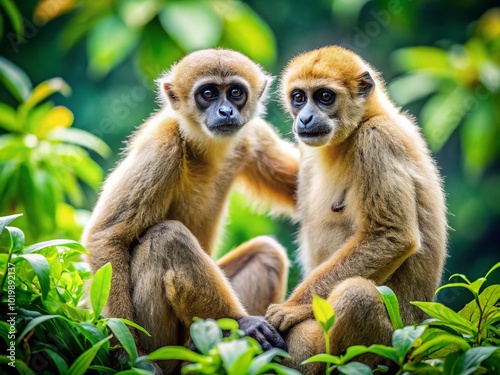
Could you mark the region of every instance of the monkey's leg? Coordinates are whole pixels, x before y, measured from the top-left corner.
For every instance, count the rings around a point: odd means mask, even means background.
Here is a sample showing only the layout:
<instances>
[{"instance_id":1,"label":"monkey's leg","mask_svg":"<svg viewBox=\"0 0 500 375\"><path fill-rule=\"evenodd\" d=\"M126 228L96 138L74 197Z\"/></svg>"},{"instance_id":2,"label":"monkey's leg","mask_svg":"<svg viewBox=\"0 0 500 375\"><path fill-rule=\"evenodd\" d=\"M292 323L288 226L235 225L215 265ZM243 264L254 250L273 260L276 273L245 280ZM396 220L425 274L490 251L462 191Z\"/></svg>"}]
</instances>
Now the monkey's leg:
<instances>
[{"instance_id":1,"label":"monkey's leg","mask_svg":"<svg viewBox=\"0 0 500 375\"><path fill-rule=\"evenodd\" d=\"M390 345L392 334L394 330L389 318L384 304L374 284L370 281L360 277L345 280L337 286L327 299L332 305L336 316L336 320L330 335L331 354L336 355L343 354L350 345L362 345L381 344ZM324 372L324 366L315 364L300 365L300 363L313 355L325 352L325 345L322 331L315 320L310 319L303 322L291 329L286 338L287 345L292 358L283 362L287 365L296 368L304 374L318 374ZM373 368L380 364L388 365L392 374L394 364L374 355L368 354L360 356L354 359L368 365Z\"/></svg>"},{"instance_id":2,"label":"monkey's leg","mask_svg":"<svg viewBox=\"0 0 500 375\"><path fill-rule=\"evenodd\" d=\"M149 229L134 250L131 260L132 299L136 313L136 322L151 332L151 337L139 333L141 344L146 351L151 351L166 345L184 345L189 337L188 329L194 317L207 318L237 317L247 314L227 280L215 263L203 250L194 236L183 224L177 221L165 221ZM174 361L160 364L166 373L172 373L179 364Z\"/></svg>"},{"instance_id":3,"label":"monkey's leg","mask_svg":"<svg viewBox=\"0 0 500 375\"><path fill-rule=\"evenodd\" d=\"M246 308L250 315L264 315L268 306L272 303L279 303L283 301L286 293L288 274L289 261L286 251L277 241L270 237L266 236L259 236L241 245L221 258L218 262L219 267L223 270L225 274L229 279L240 300Z\"/></svg>"}]
</instances>

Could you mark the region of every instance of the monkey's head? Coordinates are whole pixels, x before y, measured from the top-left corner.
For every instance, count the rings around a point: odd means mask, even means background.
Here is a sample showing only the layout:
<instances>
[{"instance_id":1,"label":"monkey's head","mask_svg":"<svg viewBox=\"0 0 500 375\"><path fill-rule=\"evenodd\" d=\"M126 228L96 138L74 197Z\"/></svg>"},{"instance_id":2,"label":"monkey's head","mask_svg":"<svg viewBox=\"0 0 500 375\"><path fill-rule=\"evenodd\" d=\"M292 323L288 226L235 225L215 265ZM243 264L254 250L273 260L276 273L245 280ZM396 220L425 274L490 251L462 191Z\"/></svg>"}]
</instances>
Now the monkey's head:
<instances>
[{"instance_id":1,"label":"monkey's head","mask_svg":"<svg viewBox=\"0 0 500 375\"><path fill-rule=\"evenodd\" d=\"M218 137L226 137L235 133L249 121L254 118L263 114L264 110L264 104L272 77L259 66L247 57L237 52L223 49L208 49L194 52L188 55L175 64L167 73L158 80L160 91L163 95L163 101L184 118L189 119L190 131L201 132L206 135Z\"/></svg>"},{"instance_id":2,"label":"monkey's head","mask_svg":"<svg viewBox=\"0 0 500 375\"><path fill-rule=\"evenodd\" d=\"M375 88L375 82L372 76L377 77L373 69L354 53L341 47L335 46L330 46L304 53L291 60L283 73L280 86L285 107L291 114L294 121L293 130L299 140L310 146L320 146L343 141L358 125L366 111L367 102L372 95Z\"/></svg>"}]
</instances>

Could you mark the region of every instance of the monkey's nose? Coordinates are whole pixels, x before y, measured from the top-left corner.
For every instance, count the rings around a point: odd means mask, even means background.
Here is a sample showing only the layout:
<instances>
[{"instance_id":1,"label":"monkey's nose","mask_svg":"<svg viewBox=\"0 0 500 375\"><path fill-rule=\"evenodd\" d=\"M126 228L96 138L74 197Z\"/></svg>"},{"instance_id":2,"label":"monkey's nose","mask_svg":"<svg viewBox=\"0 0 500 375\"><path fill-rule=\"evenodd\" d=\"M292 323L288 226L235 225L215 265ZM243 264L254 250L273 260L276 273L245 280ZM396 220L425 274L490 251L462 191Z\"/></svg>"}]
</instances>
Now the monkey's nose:
<instances>
[{"instance_id":1,"label":"monkey's nose","mask_svg":"<svg viewBox=\"0 0 500 375\"><path fill-rule=\"evenodd\" d=\"M221 117L226 117L228 118L232 116L233 114L233 110L231 107L225 106L223 106L218 109L218 112Z\"/></svg>"},{"instance_id":2,"label":"monkey's nose","mask_svg":"<svg viewBox=\"0 0 500 375\"><path fill-rule=\"evenodd\" d=\"M313 117L313 115L311 114L308 115L299 117L300 121L304 126L310 123Z\"/></svg>"}]
</instances>

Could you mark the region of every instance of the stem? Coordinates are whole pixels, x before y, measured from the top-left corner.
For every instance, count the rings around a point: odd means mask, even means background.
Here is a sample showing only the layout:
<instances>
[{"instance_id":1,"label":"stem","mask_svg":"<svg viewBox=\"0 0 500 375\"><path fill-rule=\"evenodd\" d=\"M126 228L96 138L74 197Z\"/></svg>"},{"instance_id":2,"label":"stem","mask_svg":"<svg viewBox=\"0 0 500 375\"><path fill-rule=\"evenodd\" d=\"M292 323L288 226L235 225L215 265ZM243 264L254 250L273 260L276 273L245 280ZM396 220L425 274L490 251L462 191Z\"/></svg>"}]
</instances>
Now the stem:
<instances>
[{"instance_id":1,"label":"stem","mask_svg":"<svg viewBox=\"0 0 500 375\"><path fill-rule=\"evenodd\" d=\"M329 334L328 332L324 332L325 342L325 350L327 354L331 354L330 351L330 343ZM332 370L331 365L330 367L327 363L326 371L326 375L330 375Z\"/></svg>"},{"instance_id":2,"label":"stem","mask_svg":"<svg viewBox=\"0 0 500 375\"><path fill-rule=\"evenodd\" d=\"M11 241L12 242L9 251L9 255L6 264L6 266L4 274L0 283L0 293L3 293L3 289L5 281L7 276L9 265L11 261L12 257L14 243Z\"/></svg>"},{"instance_id":3,"label":"stem","mask_svg":"<svg viewBox=\"0 0 500 375\"><path fill-rule=\"evenodd\" d=\"M479 297L480 296L476 295L474 296L478 307L479 313L478 327L478 331L476 339L476 345L479 346L481 345L481 328L483 317L484 312L480 304Z\"/></svg>"}]
</instances>

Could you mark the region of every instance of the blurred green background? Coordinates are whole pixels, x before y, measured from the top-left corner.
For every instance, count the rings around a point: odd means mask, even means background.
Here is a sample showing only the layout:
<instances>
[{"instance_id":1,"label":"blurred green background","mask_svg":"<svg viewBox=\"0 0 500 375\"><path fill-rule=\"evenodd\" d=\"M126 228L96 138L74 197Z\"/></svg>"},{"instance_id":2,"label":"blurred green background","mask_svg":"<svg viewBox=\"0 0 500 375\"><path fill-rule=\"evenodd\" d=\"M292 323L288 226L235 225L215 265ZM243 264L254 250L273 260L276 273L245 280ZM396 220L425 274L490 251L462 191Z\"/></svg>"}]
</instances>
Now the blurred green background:
<instances>
[{"instance_id":1,"label":"blurred green background","mask_svg":"<svg viewBox=\"0 0 500 375\"><path fill-rule=\"evenodd\" d=\"M445 277L457 272L474 279L482 275L494 262L499 261L500 183L500 8L493 8L495 1L457 0L424 1L394 0L247 1L89 0L68 0L22 1L0 0L0 215L24 212L24 217L15 222L27 233L27 243L58 237L78 238L96 198L101 181L117 161L127 136L157 108L154 79L184 54L197 49L218 46L240 50L277 76L290 58L303 51L331 44L339 44L355 51L383 73L394 101L418 119L444 176L449 211L450 237ZM292 258L296 247L294 240L297 227L285 219L274 219L253 212L245 205L245 197L232 195L226 235L221 241L219 255L259 234L273 234L286 246ZM291 136L290 123L274 96L268 107L268 118L286 138ZM460 302L462 296L450 290L440 296L441 300L452 305ZM298 267L294 261L290 279L290 287L299 279Z\"/></svg>"}]
</instances>

